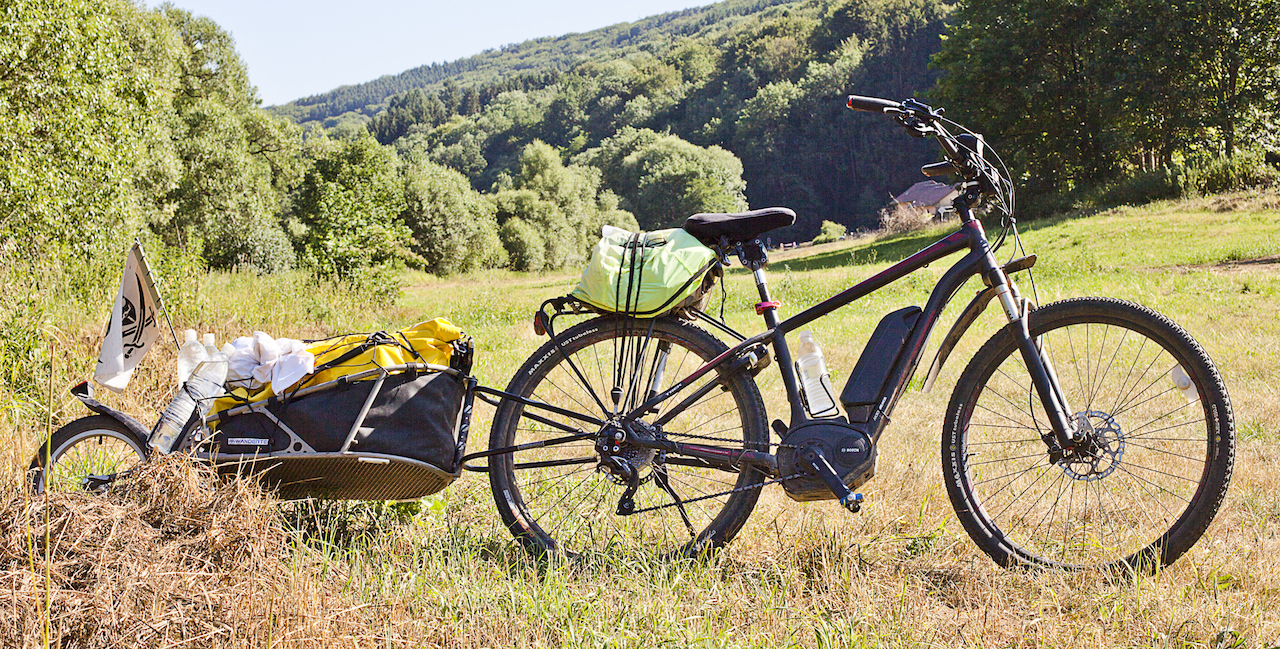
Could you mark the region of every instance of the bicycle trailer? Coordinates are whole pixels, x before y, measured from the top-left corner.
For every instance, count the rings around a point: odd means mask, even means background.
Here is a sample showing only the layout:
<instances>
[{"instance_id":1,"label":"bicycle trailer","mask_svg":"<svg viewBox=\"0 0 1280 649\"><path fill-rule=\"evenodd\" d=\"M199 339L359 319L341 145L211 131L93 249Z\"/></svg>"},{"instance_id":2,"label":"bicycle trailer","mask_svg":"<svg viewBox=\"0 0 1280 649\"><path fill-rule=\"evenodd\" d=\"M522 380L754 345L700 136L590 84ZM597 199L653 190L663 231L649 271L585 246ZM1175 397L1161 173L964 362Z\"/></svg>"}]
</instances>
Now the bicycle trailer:
<instances>
[{"instance_id":1,"label":"bicycle trailer","mask_svg":"<svg viewBox=\"0 0 1280 649\"><path fill-rule=\"evenodd\" d=\"M466 430L461 415L473 350L472 340L446 319L434 319L391 333L354 334L310 343L308 349L316 355L316 370L278 395L267 385L253 394L237 388L216 401L201 427L192 425L187 444L224 474L255 475L286 500L309 497L372 500L412 500L440 491L460 475L459 461Z\"/></svg>"}]
</instances>

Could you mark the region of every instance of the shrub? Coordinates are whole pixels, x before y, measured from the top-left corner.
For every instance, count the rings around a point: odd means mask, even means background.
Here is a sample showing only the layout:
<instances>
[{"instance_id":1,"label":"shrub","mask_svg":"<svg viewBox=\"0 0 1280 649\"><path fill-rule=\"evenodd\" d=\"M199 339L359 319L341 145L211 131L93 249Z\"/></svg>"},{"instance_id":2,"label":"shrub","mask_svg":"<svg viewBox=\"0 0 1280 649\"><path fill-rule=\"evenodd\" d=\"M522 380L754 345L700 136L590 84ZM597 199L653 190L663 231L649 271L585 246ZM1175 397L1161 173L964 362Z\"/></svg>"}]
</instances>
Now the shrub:
<instances>
[{"instance_id":1,"label":"shrub","mask_svg":"<svg viewBox=\"0 0 1280 649\"><path fill-rule=\"evenodd\" d=\"M881 210L879 219L881 228L888 233L902 233L922 228L931 222L933 214L929 211L912 204L895 203Z\"/></svg>"},{"instance_id":2,"label":"shrub","mask_svg":"<svg viewBox=\"0 0 1280 649\"><path fill-rule=\"evenodd\" d=\"M446 167L426 161L410 166L405 175L405 209L400 216L413 233L412 250L424 261L424 270L439 275L468 271L501 265L506 255L499 241L494 204L472 189L464 175Z\"/></svg>"},{"instance_id":3,"label":"shrub","mask_svg":"<svg viewBox=\"0 0 1280 649\"><path fill-rule=\"evenodd\" d=\"M213 231L205 249L205 260L211 267L224 269L237 268L247 269L262 273L269 273L292 269L296 264L297 258L289 239L280 225L276 224L272 218L265 216L244 224L230 218L212 223Z\"/></svg>"},{"instance_id":4,"label":"shrub","mask_svg":"<svg viewBox=\"0 0 1280 649\"><path fill-rule=\"evenodd\" d=\"M1138 205L1157 200L1177 198L1186 192L1186 173L1180 166L1169 169L1159 169L1141 173L1110 186L1103 192L1099 202L1103 205Z\"/></svg>"},{"instance_id":5,"label":"shrub","mask_svg":"<svg viewBox=\"0 0 1280 649\"><path fill-rule=\"evenodd\" d=\"M815 245L836 241L842 238L846 234L847 230L846 226L830 221L824 220L821 225L820 234L811 242Z\"/></svg>"},{"instance_id":6,"label":"shrub","mask_svg":"<svg viewBox=\"0 0 1280 649\"><path fill-rule=\"evenodd\" d=\"M407 230L398 219L404 208L403 188L395 170L395 152L381 146L367 133L362 137L338 143L318 144L314 166L305 175L294 205L294 213L305 230L302 235L301 247L315 272L321 276L349 280L361 269L396 262L406 257Z\"/></svg>"},{"instance_id":7,"label":"shrub","mask_svg":"<svg viewBox=\"0 0 1280 649\"><path fill-rule=\"evenodd\" d=\"M1280 186L1280 171L1265 162L1264 157L1257 153L1240 153L1233 157L1217 156L1195 166L1188 172L1187 185L1190 190L1200 194L1210 194L1259 187L1271 187Z\"/></svg>"},{"instance_id":8,"label":"shrub","mask_svg":"<svg viewBox=\"0 0 1280 649\"><path fill-rule=\"evenodd\" d=\"M513 217L506 221L500 229L499 235L503 245L509 254L509 262L512 269L520 271L541 271L545 266L546 243L537 229L519 217Z\"/></svg>"}]
</instances>

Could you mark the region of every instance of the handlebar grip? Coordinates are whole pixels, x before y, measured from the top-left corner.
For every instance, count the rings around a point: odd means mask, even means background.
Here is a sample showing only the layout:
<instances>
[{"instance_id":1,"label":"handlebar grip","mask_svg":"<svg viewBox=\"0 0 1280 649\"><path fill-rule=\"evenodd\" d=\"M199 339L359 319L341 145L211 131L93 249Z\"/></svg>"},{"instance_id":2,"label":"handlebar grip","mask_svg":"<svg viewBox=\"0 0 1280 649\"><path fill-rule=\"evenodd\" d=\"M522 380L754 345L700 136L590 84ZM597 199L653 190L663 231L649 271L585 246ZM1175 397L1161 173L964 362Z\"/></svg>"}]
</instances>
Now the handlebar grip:
<instances>
[{"instance_id":1,"label":"handlebar grip","mask_svg":"<svg viewBox=\"0 0 1280 649\"><path fill-rule=\"evenodd\" d=\"M882 113L887 109L895 109L900 110L902 107L902 103L878 98L853 95L849 95L847 104L848 108L859 111Z\"/></svg>"}]
</instances>

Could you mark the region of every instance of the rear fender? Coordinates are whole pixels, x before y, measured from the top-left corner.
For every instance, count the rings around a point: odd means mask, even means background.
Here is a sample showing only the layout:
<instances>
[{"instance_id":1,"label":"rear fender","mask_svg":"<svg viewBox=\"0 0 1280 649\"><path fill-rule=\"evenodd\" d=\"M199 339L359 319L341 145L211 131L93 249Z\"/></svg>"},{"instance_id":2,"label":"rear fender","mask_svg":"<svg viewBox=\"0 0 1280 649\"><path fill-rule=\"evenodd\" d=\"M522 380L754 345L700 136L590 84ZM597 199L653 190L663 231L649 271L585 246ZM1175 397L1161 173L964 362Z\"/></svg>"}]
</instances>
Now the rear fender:
<instances>
[{"instance_id":1,"label":"rear fender","mask_svg":"<svg viewBox=\"0 0 1280 649\"><path fill-rule=\"evenodd\" d=\"M957 344L971 326L984 311L996 295L996 288L988 286L977 293L965 308L942 341L922 387L922 392L930 392L942 368ZM1011 261L1002 268L1007 275L1031 268L1037 260L1036 255L1029 255Z\"/></svg>"},{"instance_id":2,"label":"rear fender","mask_svg":"<svg viewBox=\"0 0 1280 649\"><path fill-rule=\"evenodd\" d=\"M92 386L87 381L79 384L71 389L71 394L81 401L88 409L96 413L110 417L118 421L131 431L143 444L145 452L146 448L145 442L149 439L150 431L139 422L125 413L105 405L93 398Z\"/></svg>"}]
</instances>

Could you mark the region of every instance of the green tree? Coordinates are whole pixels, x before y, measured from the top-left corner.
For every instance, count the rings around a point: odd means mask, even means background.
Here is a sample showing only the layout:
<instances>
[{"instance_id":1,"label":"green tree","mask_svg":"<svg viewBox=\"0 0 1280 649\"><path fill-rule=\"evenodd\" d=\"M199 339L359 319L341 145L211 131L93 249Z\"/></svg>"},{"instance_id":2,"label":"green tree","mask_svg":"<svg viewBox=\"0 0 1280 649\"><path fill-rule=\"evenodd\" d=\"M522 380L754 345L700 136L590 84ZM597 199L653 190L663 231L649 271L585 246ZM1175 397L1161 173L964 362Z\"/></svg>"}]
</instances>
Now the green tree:
<instances>
[{"instance_id":1,"label":"green tree","mask_svg":"<svg viewBox=\"0 0 1280 649\"><path fill-rule=\"evenodd\" d=\"M1173 0L1166 2L1079 0L997 0L990 2L962 2L957 9L953 27L934 63L947 70L934 95L964 120L985 130L991 139L1012 148L1013 162L1030 173L1026 184L1034 191L1056 191L1108 182L1129 169L1148 170L1175 165L1176 158L1213 148L1232 156L1239 146L1239 129L1266 131L1280 92L1280 3L1275 0Z\"/></svg>"},{"instance_id":2,"label":"green tree","mask_svg":"<svg viewBox=\"0 0 1280 649\"><path fill-rule=\"evenodd\" d=\"M500 230L500 236L503 245L509 254L510 264L513 269L519 271L539 271L545 268L546 242L538 228L519 217L511 217L502 226Z\"/></svg>"},{"instance_id":3,"label":"green tree","mask_svg":"<svg viewBox=\"0 0 1280 649\"><path fill-rule=\"evenodd\" d=\"M400 216L413 234L412 250L424 261L424 270L439 275L443 275L505 265L505 252L499 239L494 203L473 190L465 177L456 171L427 162L410 165L405 174L405 209Z\"/></svg>"},{"instance_id":4,"label":"green tree","mask_svg":"<svg viewBox=\"0 0 1280 649\"><path fill-rule=\"evenodd\" d=\"M154 16L125 1L85 2L78 0L16 0L0 5L0 148L0 245L16 245L28 255L49 254L51 246L65 247L83 258L100 245L113 252L123 247L119 243L134 232L147 212L148 184L166 185L173 172L172 158L163 149L169 137L153 121L173 92L174 69L166 64L179 44Z\"/></svg>"},{"instance_id":5,"label":"green tree","mask_svg":"<svg viewBox=\"0 0 1280 649\"><path fill-rule=\"evenodd\" d=\"M617 195L600 190L600 171L579 165L564 165L557 150L544 143L535 140L521 154L519 172L512 180L512 188L500 191L495 195L499 222L503 224L503 240L517 270L540 270L533 264L540 258L526 250L539 240L543 243L542 268L554 269L584 263L590 248L598 240L602 226L606 224L633 230L638 228L631 213L619 208ZM507 222L516 218L522 223L506 228ZM527 228L532 228L539 237L529 237Z\"/></svg>"},{"instance_id":6,"label":"green tree","mask_svg":"<svg viewBox=\"0 0 1280 649\"><path fill-rule=\"evenodd\" d=\"M231 36L211 20L168 5L161 11L183 40L183 49L179 61L179 91L175 93L169 121L180 169L172 188L160 199L172 209L172 218L154 225L173 244L190 235L203 240L206 260L214 267L225 268L246 265L269 271L293 266L294 258L276 214L281 192L298 177L299 129L262 111Z\"/></svg>"},{"instance_id":7,"label":"green tree","mask_svg":"<svg viewBox=\"0 0 1280 649\"><path fill-rule=\"evenodd\" d=\"M395 169L395 152L378 144L371 134L362 137L336 142L322 140L312 144L314 163L303 179L294 202L294 213L303 229L300 239L303 256L319 275L352 280L360 269L391 264L407 256L408 229L400 222L400 215L405 209L402 182Z\"/></svg>"},{"instance_id":8,"label":"green tree","mask_svg":"<svg viewBox=\"0 0 1280 649\"><path fill-rule=\"evenodd\" d=\"M1038 180L1062 188L1073 183L1095 183L1114 176L1121 157L1116 119L1120 107L1115 96L1109 93L1117 72L1108 63L1107 53L1115 45L1105 36L1113 3L1096 0L997 0L990 2L964 2L956 10L953 27L934 63L948 72L940 80L934 96L964 122L984 130L989 139L1018 154L1016 159Z\"/></svg>"},{"instance_id":9,"label":"green tree","mask_svg":"<svg viewBox=\"0 0 1280 649\"><path fill-rule=\"evenodd\" d=\"M820 227L820 234L811 242L815 245L832 242L839 240L846 234L847 230L846 226L830 221L824 220Z\"/></svg>"},{"instance_id":10,"label":"green tree","mask_svg":"<svg viewBox=\"0 0 1280 649\"><path fill-rule=\"evenodd\" d=\"M718 146L700 147L673 135L661 135L649 130L626 128L580 158L583 162L600 167L607 186L623 199L622 206L635 214L640 227L647 229L676 226L688 216L700 212L734 212L748 207L744 195L746 184L742 179L742 164L732 153Z\"/></svg>"},{"instance_id":11,"label":"green tree","mask_svg":"<svg viewBox=\"0 0 1280 649\"><path fill-rule=\"evenodd\" d=\"M1209 108L1211 124L1220 131L1224 153L1230 158L1239 146L1239 133L1253 126L1262 126L1268 117L1274 118L1280 98L1280 0L1209 0L1202 2L1182 2L1193 29L1194 45L1189 52L1197 66L1189 71L1205 85L1203 95Z\"/></svg>"}]
</instances>

